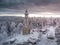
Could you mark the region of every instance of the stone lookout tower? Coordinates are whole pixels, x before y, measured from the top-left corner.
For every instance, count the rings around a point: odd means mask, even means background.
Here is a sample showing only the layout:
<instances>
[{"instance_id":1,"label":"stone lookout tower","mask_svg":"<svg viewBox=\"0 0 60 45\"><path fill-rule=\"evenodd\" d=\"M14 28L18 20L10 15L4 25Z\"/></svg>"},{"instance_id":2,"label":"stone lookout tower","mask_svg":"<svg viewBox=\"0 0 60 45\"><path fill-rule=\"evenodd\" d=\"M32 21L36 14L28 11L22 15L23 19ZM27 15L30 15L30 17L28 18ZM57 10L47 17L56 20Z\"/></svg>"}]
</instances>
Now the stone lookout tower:
<instances>
[{"instance_id":1,"label":"stone lookout tower","mask_svg":"<svg viewBox=\"0 0 60 45\"><path fill-rule=\"evenodd\" d=\"M26 9L25 13L24 24L23 31L23 35L25 35L30 34L30 30L29 25L28 14L29 16L27 9Z\"/></svg>"}]
</instances>

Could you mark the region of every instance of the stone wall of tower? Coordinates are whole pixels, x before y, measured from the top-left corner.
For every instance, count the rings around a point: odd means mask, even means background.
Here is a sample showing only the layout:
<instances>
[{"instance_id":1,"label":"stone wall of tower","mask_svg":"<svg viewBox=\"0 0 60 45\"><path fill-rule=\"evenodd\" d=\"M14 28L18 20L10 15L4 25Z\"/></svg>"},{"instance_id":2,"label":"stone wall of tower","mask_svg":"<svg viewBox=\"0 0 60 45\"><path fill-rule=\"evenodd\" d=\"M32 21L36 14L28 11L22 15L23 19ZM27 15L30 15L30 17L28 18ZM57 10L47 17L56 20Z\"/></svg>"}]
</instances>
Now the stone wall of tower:
<instances>
[{"instance_id":1,"label":"stone wall of tower","mask_svg":"<svg viewBox=\"0 0 60 45\"><path fill-rule=\"evenodd\" d=\"M30 34L29 22L28 19L28 12L25 12L25 16L24 23L23 34L24 35Z\"/></svg>"}]
</instances>

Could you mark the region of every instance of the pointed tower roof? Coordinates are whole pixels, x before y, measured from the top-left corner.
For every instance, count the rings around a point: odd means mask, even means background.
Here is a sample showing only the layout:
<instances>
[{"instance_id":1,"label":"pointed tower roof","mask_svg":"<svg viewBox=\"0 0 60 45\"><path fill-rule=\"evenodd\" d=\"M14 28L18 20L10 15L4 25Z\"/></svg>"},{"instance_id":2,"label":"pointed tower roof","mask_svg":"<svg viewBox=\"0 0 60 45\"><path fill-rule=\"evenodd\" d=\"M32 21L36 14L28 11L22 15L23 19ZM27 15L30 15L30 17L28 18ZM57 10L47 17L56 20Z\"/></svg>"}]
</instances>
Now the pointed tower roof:
<instances>
[{"instance_id":1,"label":"pointed tower roof","mask_svg":"<svg viewBox=\"0 0 60 45\"><path fill-rule=\"evenodd\" d=\"M28 15L28 10L26 8L25 15Z\"/></svg>"}]
</instances>

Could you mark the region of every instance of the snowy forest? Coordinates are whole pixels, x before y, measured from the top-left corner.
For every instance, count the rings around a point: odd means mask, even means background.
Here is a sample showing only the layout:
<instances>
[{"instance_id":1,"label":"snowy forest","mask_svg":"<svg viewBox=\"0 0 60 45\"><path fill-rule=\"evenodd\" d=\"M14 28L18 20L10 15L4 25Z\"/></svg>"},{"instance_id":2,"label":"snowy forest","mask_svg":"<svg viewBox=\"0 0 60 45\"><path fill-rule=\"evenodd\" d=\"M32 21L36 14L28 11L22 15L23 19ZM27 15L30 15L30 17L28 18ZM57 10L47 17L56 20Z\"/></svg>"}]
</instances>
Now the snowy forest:
<instances>
[{"instance_id":1,"label":"snowy forest","mask_svg":"<svg viewBox=\"0 0 60 45\"><path fill-rule=\"evenodd\" d=\"M29 35L24 35L23 37L22 33L24 24L23 21L24 23L24 17L20 17L8 16L1 16L0 19L0 45L60 45L59 41L60 43L59 39L60 40L59 38L60 36L59 37L60 31L59 33L60 27L60 18L56 18L50 17L51 18L46 17L48 18L42 17L37 17L39 18L35 17L30 17L29 19L30 33Z\"/></svg>"},{"instance_id":2,"label":"snowy forest","mask_svg":"<svg viewBox=\"0 0 60 45\"><path fill-rule=\"evenodd\" d=\"M60 0L0 0L0 45L60 45Z\"/></svg>"}]
</instances>

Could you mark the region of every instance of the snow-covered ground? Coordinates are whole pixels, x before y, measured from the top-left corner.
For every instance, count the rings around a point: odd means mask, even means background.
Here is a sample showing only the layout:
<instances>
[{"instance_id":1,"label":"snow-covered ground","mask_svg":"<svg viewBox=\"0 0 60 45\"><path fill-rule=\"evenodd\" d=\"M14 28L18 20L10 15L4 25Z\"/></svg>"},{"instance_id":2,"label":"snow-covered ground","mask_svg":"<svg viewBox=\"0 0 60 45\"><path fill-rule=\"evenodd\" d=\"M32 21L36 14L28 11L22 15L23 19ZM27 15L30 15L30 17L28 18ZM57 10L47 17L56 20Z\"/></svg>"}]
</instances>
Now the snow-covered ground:
<instances>
[{"instance_id":1,"label":"snow-covered ground","mask_svg":"<svg viewBox=\"0 0 60 45\"><path fill-rule=\"evenodd\" d=\"M41 39L41 41L36 44L39 45L57 45L55 36L55 28L51 26L51 27L48 28L49 30L46 34L42 34ZM51 38L52 35L55 39L51 39L53 40L47 38L48 34L47 36L48 33Z\"/></svg>"},{"instance_id":2,"label":"snow-covered ground","mask_svg":"<svg viewBox=\"0 0 60 45\"><path fill-rule=\"evenodd\" d=\"M33 45L33 43L37 42L36 43L35 45L57 45L55 35L55 27L51 26L47 28L49 30L44 34L40 32L33 32L32 34L26 35L21 35L21 34L13 36L12 38L7 38L7 40L3 42L9 42L9 45L12 41L13 43L12 44L14 45L27 43L31 43ZM53 39L49 39L47 38L48 36L51 37L55 38Z\"/></svg>"},{"instance_id":3,"label":"snow-covered ground","mask_svg":"<svg viewBox=\"0 0 60 45\"><path fill-rule=\"evenodd\" d=\"M21 34L13 36L12 38L7 38L6 41L2 41L5 43L9 43L10 45L10 42L14 42L11 44L15 45L14 44L18 45L16 44L23 44L29 42L33 43L37 42L39 35L39 33L37 32L33 32L32 34L26 35L21 35Z\"/></svg>"},{"instance_id":4,"label":"snow-covered ground","mask_svg":"<svg viewBox=\"0 0 60 45\"><path fill-rule=\"evenodd\" d=\"M57 45L55 41L56 40L53 40L47 39L46 35L42 35L41 39L42 40L35 45Z\"/></svg>"}]
</instances>

